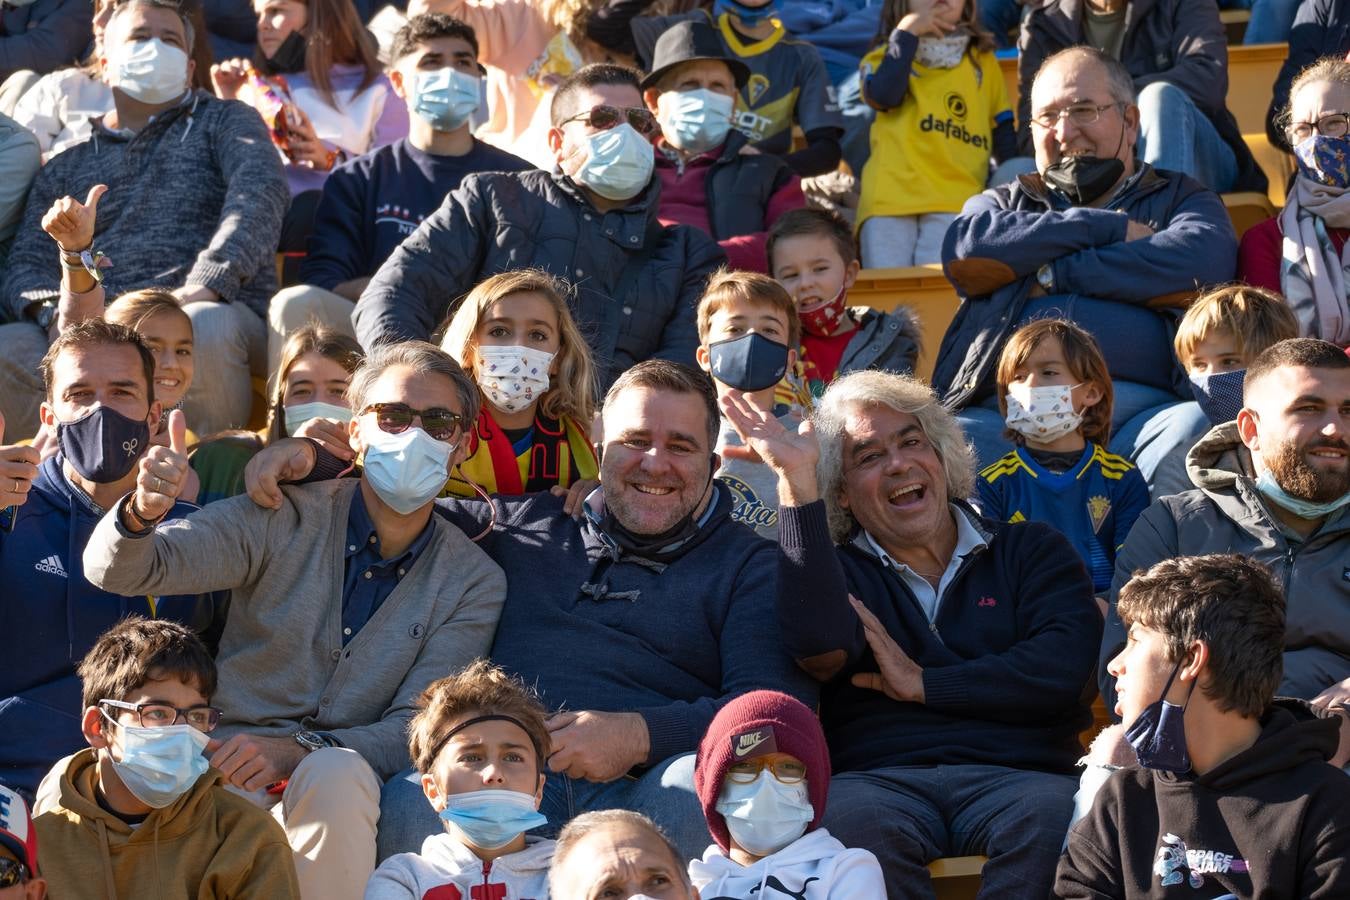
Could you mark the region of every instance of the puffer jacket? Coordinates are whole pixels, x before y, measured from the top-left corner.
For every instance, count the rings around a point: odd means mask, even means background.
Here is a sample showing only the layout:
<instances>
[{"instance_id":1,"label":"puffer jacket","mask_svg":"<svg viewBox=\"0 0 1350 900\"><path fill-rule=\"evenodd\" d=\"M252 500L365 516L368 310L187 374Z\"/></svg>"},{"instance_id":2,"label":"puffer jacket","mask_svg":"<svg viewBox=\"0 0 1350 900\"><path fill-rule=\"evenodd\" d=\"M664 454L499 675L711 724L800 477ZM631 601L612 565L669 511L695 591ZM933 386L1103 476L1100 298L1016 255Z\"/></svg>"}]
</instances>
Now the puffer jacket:
<instances>
[{"instance_id":1,"label":"puffer jacket","mask_svg":"<svg viewBox=\"0 0 1350 900\"><path fill-rule=\"evenodd\" d=\"M1332 651L1350 662L1350 514L1344 513L1303 542L1291 542L1277 524L1256 489L1250 454L1239 438L1236 422L1217 426L1192 448L1187 460L1188 472L1197 489L1158 499L1144 511L1129 534L1117 558L1099 662L1099 685L1108 710L1115 704L1114 681L1105 666L1124 647L1126 632L1116 608L1119 591L1135 571L1172 557L1213 553L1238 553L1267 566L1282 585L1287 601L1285 651L1314 647Z\"/></svg>"},{"instance_id":2,"label":"puffer jacket","mask_svg":"<svg viewBox=\"0 0 1350 900\"><path fill-rule=\"evenodd\" d=\"M1137 163L1138 169L1104 208L1073 206L1047 189L1040 175L1029 175L972 197L946 234L943 249L944 271L963 299L938 351L932 384L949 408L962 408L993 392L993 372L1002 346L1019 324L1041 265L1050 265L1056 291L1117 302L1127 314L1143 308L1162 318L1170 339L1181 311L1204 285L1231 281L1236 269L1237 239L1220 197L1187 176ZM1125 241L1129 220L1147 224L1156 232L1148 239ZM1170 380L1179 397L1191 395L1185 373L1176 364Z\"/></svg>"},{"instance_id":3,"label":"puffer jacket","mask_svg":"<svg viewBox=\"0 0 1350 900\"><path fill-rule=\"evenodd\" d=\"M838 375L869 369L878 369L907 374L913 373L921 346L921 326L911 308L899 306L888 313L867 307L852 307L849 312L858 327L839 360Z\"/></svg>"},{"instance_id":4,"label":"puffer jacket","mask_svg":"<svg viewBox=\"0 0 1350 900\"><path fill-rule=\"evenodd\" d=\"M1269 182L1246 145L1236 120L1225 104L1228 85L1226 35L1213 0L1129 0L1120 59L1133 78L1136 91L1156 82L1167 82L1184 91L1203 115L1212 121L1224 142L1234 151L1238 173L1232 190L1266 193ZM1023 22L1019 42L1019 142L1025 155L1030 155L1029 113L1032 82L1043 61L1059 50L1086 43L1083 24L1087 0L1050 0L1039 8L1031 8Z\"/></svg>"},{"instance_id":5,"label":"puffer jacket","mask_svg":"<svg viewBox=\"0 0 1350 900\"><path fill-rule=\"evenodd\" d=\"M692 364L698 342L694 313L708 275L726 259L711 237L689 226L662 227L656 220L661 184L655 179L628 206L602 214L566 175L533 170L517 173L481 173L468 176L387 260L363 293L352 314L357 336L366 349L383 342L429 338L459 298L485 277L525 267L539 267L575 285L569 304L595 359L602 391L634 363L656 357ZM638 253L647 257L621 297L615 297L628 259Z\"/></svg>"}]
</instances>

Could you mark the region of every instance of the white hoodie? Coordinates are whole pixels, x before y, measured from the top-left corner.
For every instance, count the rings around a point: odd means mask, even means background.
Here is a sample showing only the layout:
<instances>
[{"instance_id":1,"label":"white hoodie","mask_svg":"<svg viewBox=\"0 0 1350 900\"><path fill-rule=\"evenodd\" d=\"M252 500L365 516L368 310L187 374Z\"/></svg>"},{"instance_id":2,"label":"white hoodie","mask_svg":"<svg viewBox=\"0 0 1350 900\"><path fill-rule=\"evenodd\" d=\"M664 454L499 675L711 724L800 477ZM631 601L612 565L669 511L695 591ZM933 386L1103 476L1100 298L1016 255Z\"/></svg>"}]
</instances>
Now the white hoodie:
<instances>
[{"instance_id":1,"label":"white hoodie","mask_svg":"<svg viewBox=\"0 0 1350 900\"><path fill-rule=\"evenodd\" d=\"M715 844L708 847L702 859L690 862L688 874L704 900L779 900L783 898L808 900L885 900L886 893L882 871L875 855L864 849L848 849L823 828L817 828L777 852L747 867L734 862Z\"/></svg>"},{"instance_id":2,"label":"white hoodie","mask_svg":"<svg viewBox=\"0 0 1350 900\"><path fill-rule=\"evenodd\" d=\"M499 897L503 900L548 900L547 876L555 842L527 836L525 849L486 863L447 832L426 838L420 854L404 853L388 858L376 869L366 887L364 900L421 900L429 891L448 885L455 885L467 899L473 890L482 886L505 886L505 895L480 890L484 896Z\"/></svg>"}]
</instances>

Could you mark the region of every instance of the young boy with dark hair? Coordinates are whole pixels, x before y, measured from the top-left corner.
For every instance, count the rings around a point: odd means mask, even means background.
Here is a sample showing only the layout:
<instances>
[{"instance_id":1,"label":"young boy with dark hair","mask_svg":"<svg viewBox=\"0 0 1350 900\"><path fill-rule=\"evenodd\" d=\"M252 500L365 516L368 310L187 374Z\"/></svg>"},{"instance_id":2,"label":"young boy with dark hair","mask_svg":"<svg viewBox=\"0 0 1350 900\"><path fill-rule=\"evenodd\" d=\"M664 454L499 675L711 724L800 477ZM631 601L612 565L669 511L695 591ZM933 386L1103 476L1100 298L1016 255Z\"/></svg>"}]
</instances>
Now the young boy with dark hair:
<instances>
[{"instance_id":1,"label":"young boy with dark hair","mask_svg":"<svg viewBox=\"0 0 1350 900\"><path fill-rule=\"evenodd\" d=\"M431 684L418 699L420 710L410 725L409 751L427 799L445 823L446 832L427 837L419 854L403 853L389 858L372 874L364 900L420 900L425 897L491 897L495 900L542 900L548 896L547 880L554 842L524 834L547 821L537 810L542 799L550 740L543 707L526 687L501 669L479 659L460 672Z\"/></svg>"},{"instance_id":2,"label":"young boy with dark hair","mask_svg":"<svg viewBox=\"0 0 1350 900\"><path fill-rule=\"evenodd\" d=\"M1089 813L1072 828L1056 877L1056 898L1164 898L1204 890L1203 896L1336 898L1350 896L1350 830L1345 827L1345 810L1350 802L1350 778L1326 761L1336 752L1342 712L1316 719L1307 704L1273 697L1282 677L1286 601L1266 568L1239 555L1216 554L1165 560L1138 574L1121 590L1117 608L1129 632L1126 646L1108 665L1117 689L1116 710L1140 765L1115 772L1101 788Z\"/></svg>"},{"instance_id":3,"label":"young boy with dark hair","mask_svg":"<svg viewBox=\"0 0 1350 900\"><path fill-rule=\"evenodd\" d=\"M54 897L88 897L91 884L108 897L167 897L300 898L291 852L285 833L267 812L224 787L222 774L210 769L202 752L222 712L208 704L216 686L216 667L204 644L184 625L129 616L101 636L79 665L84 707L82 730L90 747L59 762L39 787L35 824L42 846L43 869Z\"/></svg>"},{"instance_id":4,"label":"young boy with dark hair","mask_svg":"<svg viewBox=\"0 0 1350 900\"><path fill-rule=\"evenodd\" d=\"M889 312L847 305L847 295L861 271L858 249L851 226L836 213L806 207L782 214L770 228L766 248L770 273L794 298L801 324L801 360L806 381L813 396L819 397L830 382L846 373L866 369L882 369L903 374L913 373L920 349L920 328L911 310L903 306Z\"/></svg>"}]
</instances>

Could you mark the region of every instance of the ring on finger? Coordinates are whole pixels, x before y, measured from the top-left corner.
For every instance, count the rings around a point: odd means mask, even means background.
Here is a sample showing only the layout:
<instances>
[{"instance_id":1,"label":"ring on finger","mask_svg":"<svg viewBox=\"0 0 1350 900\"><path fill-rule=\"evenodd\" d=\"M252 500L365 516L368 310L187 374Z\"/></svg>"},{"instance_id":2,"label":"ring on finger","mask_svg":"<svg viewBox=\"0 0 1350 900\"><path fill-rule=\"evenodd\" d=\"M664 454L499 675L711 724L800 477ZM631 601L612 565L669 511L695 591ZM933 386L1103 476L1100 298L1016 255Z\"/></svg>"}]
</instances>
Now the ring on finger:
<instances>
[{"instance_id":1,"label":"ring on finger","mask_svg":"<svg viewBox=\"0 0 1350 900\"><path fill-rule=\"evenodd\" d=\"M164 482L162 478L156 475L155 480L155 489L157 493L163 493L163 488Z\"/></svg>"}]
</instances>

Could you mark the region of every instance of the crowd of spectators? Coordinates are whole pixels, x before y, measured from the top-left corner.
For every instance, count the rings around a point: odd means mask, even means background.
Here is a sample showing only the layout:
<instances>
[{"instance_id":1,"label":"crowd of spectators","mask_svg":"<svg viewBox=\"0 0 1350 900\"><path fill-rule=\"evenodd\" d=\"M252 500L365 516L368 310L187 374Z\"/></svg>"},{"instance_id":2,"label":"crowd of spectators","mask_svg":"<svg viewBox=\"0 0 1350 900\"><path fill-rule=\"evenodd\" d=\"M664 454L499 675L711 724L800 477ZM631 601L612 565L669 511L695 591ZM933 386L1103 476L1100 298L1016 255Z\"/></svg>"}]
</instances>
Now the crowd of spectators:
<instances>
[{"instance_id":1,"label":"crowd of spectators","mask_svg":"<svg viewBox=\"0 0 1350 900\"><path fill-rule=\"evenodd\" d=\"M936 897L931 863L981 856L981 898L1350 897L1350 13L1329 0L412 0L404 7L353 0L12 0L0 4L0 635L0 900L154 896L320 900L874 900ZM1246 42L1288 45L1269 95L1240 98L1266 114L1266 134L1244 134L1229 106L1229 27L1219 9L1247 9ZM886 311L849 299L867 269L942 275L954 290L951 325L937 334L902 296ZM1232 191L1278 195L1283 208L1254 226L1224 205Z\"/></svg>"}]
</instances>

